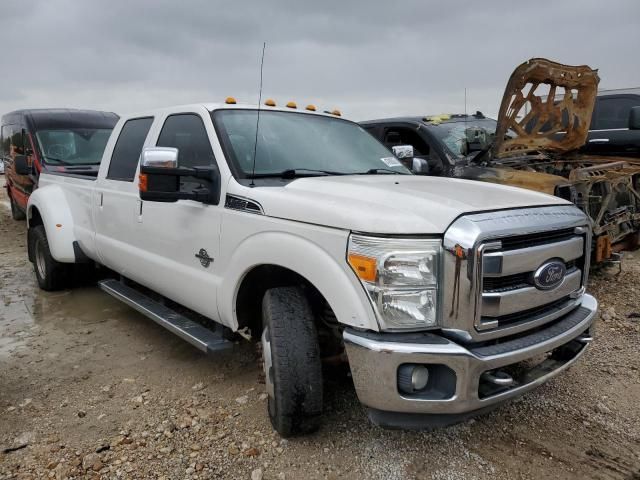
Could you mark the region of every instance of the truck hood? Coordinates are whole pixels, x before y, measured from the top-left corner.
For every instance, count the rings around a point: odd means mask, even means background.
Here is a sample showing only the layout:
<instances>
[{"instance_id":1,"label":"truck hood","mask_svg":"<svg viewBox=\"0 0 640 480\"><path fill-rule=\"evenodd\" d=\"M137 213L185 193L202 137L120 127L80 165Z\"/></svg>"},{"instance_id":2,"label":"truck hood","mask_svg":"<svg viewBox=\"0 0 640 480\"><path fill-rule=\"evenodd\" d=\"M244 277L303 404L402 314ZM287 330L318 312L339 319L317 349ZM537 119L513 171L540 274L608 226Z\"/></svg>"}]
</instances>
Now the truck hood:
<instances>
[{"instance_id":1,"label":"truck hood","mask_svg":"<svg viewBox=\"0 0 640 480\"><path fill-rule=\"evenodd\" d=\"M235 195L254 201L261 205L265 215L286 219L355 231L384 234L442 234L459 215L471 212L564 204L569 203L556 197L512 187L487 184L480 182L448 178L401 175L357 176L348 175L306 178L297 179L283 186L276 186L248 188L230 181L228 194Z\"/></svg>"},{"instance_id":2,"label":"truck hood","mask_svg":"<svg viewBox=\"0 0 640 480\"><path fill-rule=\"evenodd\" d=\"M502 158L536 152L550 151L557 153L564 153L581 147L586 141L591 118L595 104L599 79L597 72L586 65L578 66L565 65L541 58L533 58L517 67L508 81L501 104L492 156Z\"/></svg>"}]
</instances>

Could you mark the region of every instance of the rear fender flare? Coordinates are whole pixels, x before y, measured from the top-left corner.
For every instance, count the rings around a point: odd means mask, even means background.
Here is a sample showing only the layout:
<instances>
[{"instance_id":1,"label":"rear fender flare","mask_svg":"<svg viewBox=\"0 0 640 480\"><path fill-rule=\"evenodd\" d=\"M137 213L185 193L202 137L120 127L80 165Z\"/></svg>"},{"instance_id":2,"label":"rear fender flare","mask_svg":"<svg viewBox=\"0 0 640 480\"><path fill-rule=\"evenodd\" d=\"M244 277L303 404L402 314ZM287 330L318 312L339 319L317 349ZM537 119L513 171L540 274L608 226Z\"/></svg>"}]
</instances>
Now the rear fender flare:
<instances>
[{"instance_id":1,"label":"rear fender flare","mask_svg":"<svg viewBox=\"0 0 640 480\"><path fill-rule=\"evenodd\" d=\"M73 245L76 240L74 229L74 224L70 208L63 190L58 185L50 185L36 189L30 196L27 208L27 217L28 225L31 225L35 208L40 214L45 230L51 254L55 260L65 263L75 263L76 259Z\"/></svg>"}]
</instances>

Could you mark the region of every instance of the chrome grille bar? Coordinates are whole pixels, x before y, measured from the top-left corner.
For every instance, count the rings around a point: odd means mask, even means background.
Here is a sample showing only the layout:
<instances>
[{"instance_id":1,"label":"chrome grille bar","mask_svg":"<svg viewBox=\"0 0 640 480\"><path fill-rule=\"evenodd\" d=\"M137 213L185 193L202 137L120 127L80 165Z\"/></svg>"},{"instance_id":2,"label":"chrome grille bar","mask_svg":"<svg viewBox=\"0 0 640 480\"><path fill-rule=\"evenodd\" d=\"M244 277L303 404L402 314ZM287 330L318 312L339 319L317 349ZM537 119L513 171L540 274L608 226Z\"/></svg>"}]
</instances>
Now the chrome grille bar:
<instances>
[{"instance_id":1,"label":"chrome grille bar","mask_svg":"<svg viewBox=\"0 0 640 480\"><path fill-rule=\"evenodd\" d=\"M445 234L443 268L446 285L457 285L456 289L446 290L442 294L444 331L463 341L480 341L501 337L526 330L558 318L575 307L584 291L589 261L590 231L588 218L577 208L565 205L478 214L460 217ZM560 285L548 290L540 290L533 285L533 273L549 260L564 262L568 272ZM487 292L483 287L484 279L491 280L491 284L499 286L502 277L509 288L497 288Z\"/></svg>"}]
</instances>

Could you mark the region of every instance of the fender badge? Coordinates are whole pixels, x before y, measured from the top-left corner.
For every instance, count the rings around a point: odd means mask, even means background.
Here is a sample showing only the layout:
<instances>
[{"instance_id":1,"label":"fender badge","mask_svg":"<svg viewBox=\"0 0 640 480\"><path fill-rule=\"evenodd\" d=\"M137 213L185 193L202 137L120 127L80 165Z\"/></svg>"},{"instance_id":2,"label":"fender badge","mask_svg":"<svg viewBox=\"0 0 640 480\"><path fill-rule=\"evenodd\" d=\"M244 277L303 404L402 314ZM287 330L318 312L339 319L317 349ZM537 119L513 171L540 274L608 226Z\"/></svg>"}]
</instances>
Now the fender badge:
<instances>
[{"instance_id":1,"label":"fender badge","mask_svg":"<svg viewBox=\"0 0 640 480\"><path fill-rule=\"evenodd\" d=\"M204 268L208 268L213 261L214 259L208 255L207 251L205 249L201 248L197 254L195 254L195 257L199 259L201 264Z\"/></svg>"}]
</instances>

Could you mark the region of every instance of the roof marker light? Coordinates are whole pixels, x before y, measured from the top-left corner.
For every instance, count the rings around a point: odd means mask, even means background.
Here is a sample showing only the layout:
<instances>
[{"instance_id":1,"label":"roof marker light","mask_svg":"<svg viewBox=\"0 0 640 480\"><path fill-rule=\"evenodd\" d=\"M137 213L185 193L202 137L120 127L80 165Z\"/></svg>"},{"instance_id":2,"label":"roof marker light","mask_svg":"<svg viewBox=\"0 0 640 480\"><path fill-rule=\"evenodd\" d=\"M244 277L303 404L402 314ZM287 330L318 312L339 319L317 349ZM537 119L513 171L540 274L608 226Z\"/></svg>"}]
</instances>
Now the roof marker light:
<instances>
[{"instance_id":1,"label":"roof marker light","mask_svg":"<svg viewBox=\"0 0 640 480\"><path fill-rule=\"evenodd\" d=\"M335 116L341 116L341 114L340 110L336 109L335 109L331 111L331 114Z\"/></svg>"},{"instance_id":2,"label":"roof marker light","mask_svg":"<svg viewBox=\"0 0 640 480\"><path fill-rule=\"evenodd\" d=\"M236 99L233 97L228 97L225 99L225 103L228 104L236 104Z\"/></svg>"},{"instance_id":3,"label":"roof marker light","mask_svg":"<svg viewBox=\"0 0 640 480\"><path fill-rule=\"evenodd\" d=\"M264 105L272 107L274 107L276 106L276 102L272 99L267 99L264 103Z\"/></svg>"},{"instance_id":4,"label":"roof marker light","mask_svg":"<svg viewBox=\"0 0 640 480\"><path fill-rule=\"evenodd\" d=\"M316 109L315 105L311 104L310 104L306 106L306 110L311 111L316 111Z\"/></svg>"},{"instance_id":5,"label":"roof marker light","mask_svg":"<svg viewBox=\"0 0 640 480\"><path fill-rule=\"evenodd\" d=\"M288 102L286 105L287 109L288 108L296 109L297 107L296 103L292 101Z\"/></svg>"}]
</instances>

